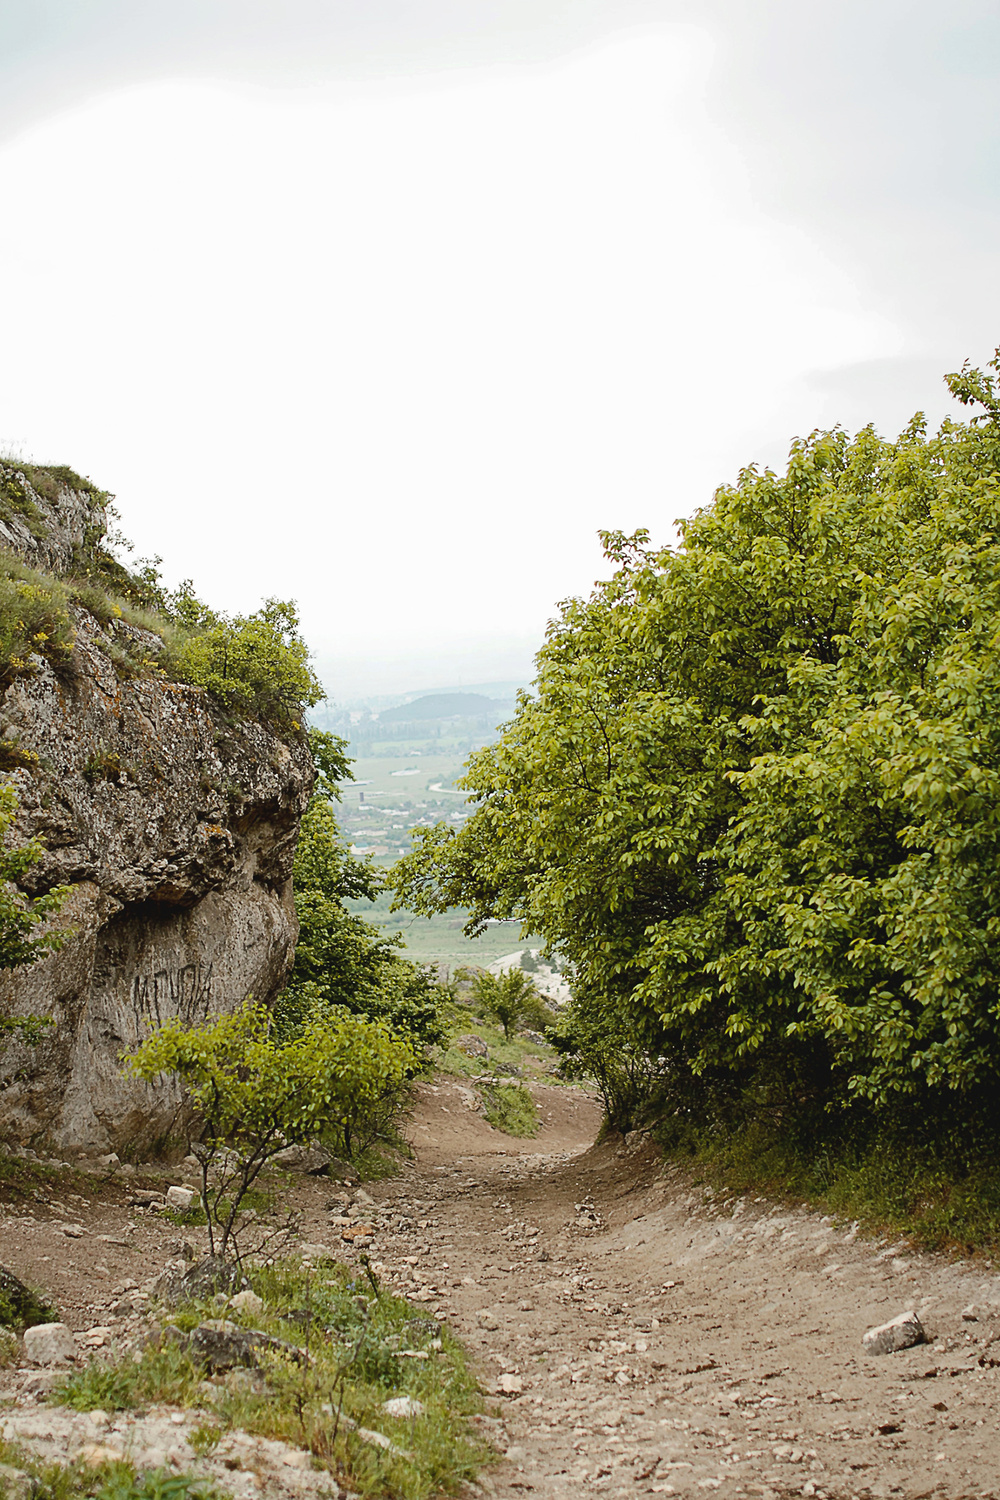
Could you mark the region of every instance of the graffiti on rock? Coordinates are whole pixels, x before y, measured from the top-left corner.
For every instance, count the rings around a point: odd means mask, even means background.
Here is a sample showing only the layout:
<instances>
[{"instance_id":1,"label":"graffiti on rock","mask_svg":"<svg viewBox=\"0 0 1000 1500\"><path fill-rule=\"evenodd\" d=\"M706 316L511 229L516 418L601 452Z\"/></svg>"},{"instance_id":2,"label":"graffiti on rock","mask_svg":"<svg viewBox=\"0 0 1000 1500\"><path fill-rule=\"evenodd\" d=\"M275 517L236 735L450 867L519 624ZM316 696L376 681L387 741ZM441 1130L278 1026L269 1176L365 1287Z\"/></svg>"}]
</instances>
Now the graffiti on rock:
<instances>
[{"instance_id":1,"label":"graffiti on rock","mask_svg":"<svg viewBox=\"0 0 1000 1500\"><path fill-rule=\"evenodd\" d=\"M150 975L136 976L133 983L132 1000L137 1011L159 1022L176 1017L189 1024L206 1019L212 996L213 964L192 963L173 970L164 969Z\"/></svg>"}]
</instances>

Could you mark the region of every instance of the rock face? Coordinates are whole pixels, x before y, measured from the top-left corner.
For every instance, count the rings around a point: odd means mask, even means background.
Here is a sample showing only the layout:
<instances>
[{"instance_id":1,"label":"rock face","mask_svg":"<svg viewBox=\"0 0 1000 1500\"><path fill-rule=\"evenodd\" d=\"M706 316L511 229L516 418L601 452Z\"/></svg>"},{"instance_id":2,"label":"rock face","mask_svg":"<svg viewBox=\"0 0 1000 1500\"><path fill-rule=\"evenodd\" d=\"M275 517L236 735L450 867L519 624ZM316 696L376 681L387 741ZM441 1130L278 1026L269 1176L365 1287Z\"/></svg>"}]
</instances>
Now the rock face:
<instances>
[{"instance_id":1,"label":"rock face","mask_svg":"<svg viewBox=\"0 0 1000 1500\"><path fill-rule=\"evenodd\" d=\"M290 883L293 852L315 773L305 742L286 743L261 723L229 720L204 690L133 672L122 653L122 634L133 644L147 633L118 621L103 625L84 609L76 608L76 646L70 670L58 673L39 657L34 675L16 678L0 699L0 739L13 740L30 761L1 777L16 786L21 804L14 839L39 838L46 851L27 876L32 894L69 882L75 889L58 922L71 932L62 949L25 968L0 975L0 1014L41 1014L56 1022L49 1038L37 1047L9 1046L0 1056L0 1135L22 1142L46 1140L62 1149L142 1149L170 1132L179 1100L169 1087L144 1085L122 1074L119 1055L145 1037L151 1024L175 1017L191 1022L237 1006L248 994L267 1003L284 983L298 936ZM88 492L63 489L53 500L29 488L34 510L30 532L8 516L0 530L0 543L37 568L65 569L104 528L103 508ZM160 640L152 634L139 643L155 654Z\"/></svg>"}]
</instances>

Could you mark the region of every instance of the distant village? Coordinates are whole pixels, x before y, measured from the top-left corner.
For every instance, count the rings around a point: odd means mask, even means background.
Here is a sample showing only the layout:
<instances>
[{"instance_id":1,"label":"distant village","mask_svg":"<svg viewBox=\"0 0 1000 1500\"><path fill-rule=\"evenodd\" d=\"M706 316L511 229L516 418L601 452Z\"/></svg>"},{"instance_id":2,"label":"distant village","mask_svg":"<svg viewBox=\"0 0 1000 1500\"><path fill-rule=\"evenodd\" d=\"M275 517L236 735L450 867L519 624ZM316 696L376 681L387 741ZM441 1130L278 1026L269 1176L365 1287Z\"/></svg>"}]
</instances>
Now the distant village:
<instances>
[{"instance_id":1,"label":"distant village","mask_svg":"<svg viewBox=\"0 0 1000 1500\"><path fill-rule=\"evenodd\" d=\"M347 738L356 778L345 787L338 821L355 854L389 864L411 848L411 830L444 821L459 825L468 816L464 794L453 784L469 754L496 739L499 727L514 714L518 684L489 684L486 691L457 690L323 707L312 716L315 724Z\"/></svg>"}]
</instances>

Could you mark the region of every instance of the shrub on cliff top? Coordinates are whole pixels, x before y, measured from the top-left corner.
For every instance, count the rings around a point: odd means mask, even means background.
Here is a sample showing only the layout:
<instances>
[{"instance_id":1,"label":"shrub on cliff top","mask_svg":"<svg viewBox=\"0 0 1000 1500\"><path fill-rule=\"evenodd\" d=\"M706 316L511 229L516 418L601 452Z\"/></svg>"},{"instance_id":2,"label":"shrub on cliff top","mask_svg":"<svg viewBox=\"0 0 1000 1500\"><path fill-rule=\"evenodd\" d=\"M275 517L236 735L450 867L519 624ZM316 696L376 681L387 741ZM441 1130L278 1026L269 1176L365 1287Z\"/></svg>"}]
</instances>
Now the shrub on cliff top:
<instances>
[{"instance_id":1,"label":"shrub on cliff top","mask_svg":"<svg viewBox=\"0 0 1000 1500\"><path fill-rule=\"evenodd\" d=\"M168 669L181 680L203 687L234 713L265 719L281 729L300 730L303 708L315 705L325 694L309 664L307 648L299 633L299 623L295 603L271 599L257 612L249 616L211 617L205 626L181 641L169 654Z\"/></svg>"}]
</instances>

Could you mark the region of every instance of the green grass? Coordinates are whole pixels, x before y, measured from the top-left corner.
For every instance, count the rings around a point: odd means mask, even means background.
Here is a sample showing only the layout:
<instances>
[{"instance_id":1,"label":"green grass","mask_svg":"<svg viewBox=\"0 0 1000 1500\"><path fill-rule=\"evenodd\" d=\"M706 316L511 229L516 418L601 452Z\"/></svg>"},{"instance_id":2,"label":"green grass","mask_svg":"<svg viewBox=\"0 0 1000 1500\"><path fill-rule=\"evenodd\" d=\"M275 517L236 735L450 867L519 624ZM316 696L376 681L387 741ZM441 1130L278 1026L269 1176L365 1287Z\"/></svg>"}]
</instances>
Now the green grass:
<instances>
[{"instance_id":1,"label":"green grass","mask_svg":"<svg viewBox=\"0 0 1000 1500\"><path fill-rule=\"evenodd\" d=\"M501 1029L478 1017L466 1005L448 1004L443 1007L443 1017L448 1035L447 1045L432 1050L433 1063L436 1070L462 1078L471 1078L488 1072L500 1065L516 1068L524 1077L543 1075L548 1082L559 1083L559 1079L547 1071L557 1055L546 1043L537 1043L516 1034L507 1040ZM488 1059L470 1056L457 1045L459 1037L475 1035L485 1042L489 1054Z\"/></svg>"},{"instance_id":2,"label":"green grass","mask_svg":"<svg viewBox=\"0 0 1000 1500\"><path fill-rule=\"evenodd\" d=\"M480 1084L480 1093L484 1103L484 1115L490 1125L513 1137L525 1138L537 1136L540 1126L540 1119L532 1096L523 1084L516 1083Z\"/></svg>"},{"instance_id":3,"label":"green grass","mask_svg":"<svg viewBox=\"0 0 1000 1500\"><path fill-rule=\"evenodd\" d=\"M460 1346L421 1310L382 1289L374 1278L333 1263L310 1272L285 1262L249 1272L254 1289L267 1303L264 1312L248 1316L208 1303L184 1308L166 1321L182 1334L208 1317L225 1316L306 1351L308 1363L270 1351L260 1357L266 1384L262 1390L217 1378L210 1396L202 1368L188 1357L176 1332L165 1331L158 1347L148 1346L137 1363L130 1356L114 1367L97 1360L67 1378L50 1398L79 1410L122 1409L160 1402L207 1411L198 1431L197 1446L208 1453L226 1431L236 1428L301 1446L363 1496L421 1500L460 1487L489 1457L468 1419L482 1408L481 1398ZM409 1394L426 1408L420 1417L392 1418L382 1408L387 1398ZM383 1433L396 1447L389 1452L363 1440L351 1424ZM421 1357L399 1357L402 1349Z\"/></svg>"},{"instance_id":4,"label":"green grass","mask_svg":"<svg viewBox=\"0 0 1000 1500\"><path fill-rule=\"evenodd\" d=\"M718 1192L762 1195L788 1203L805 1204L846 1221L857 1221L865 1232L908 1236L916 1248L966 1254L1000 1255L1000 1166L993 1152L966 1161L945 1147L919 1143L899 1132L851 1132L832 1123L826 1132L817 1130L810 1140L758 1121L726 1130L689 1131L681 1144L667 1144L668 1157Z\"/></svg>"}]
</instances>

